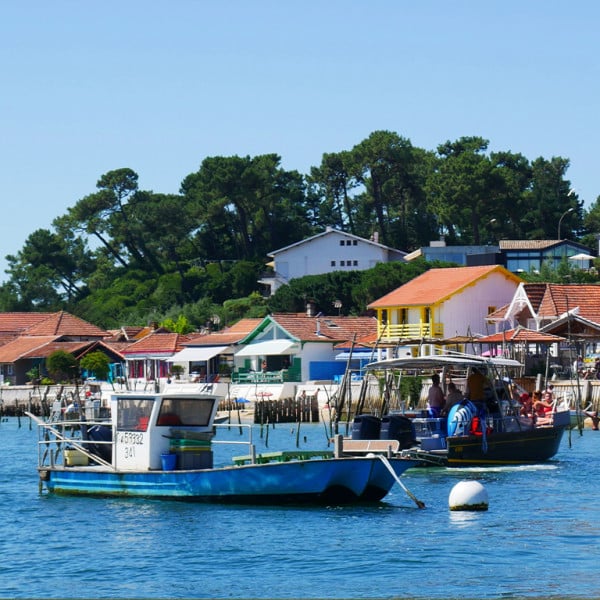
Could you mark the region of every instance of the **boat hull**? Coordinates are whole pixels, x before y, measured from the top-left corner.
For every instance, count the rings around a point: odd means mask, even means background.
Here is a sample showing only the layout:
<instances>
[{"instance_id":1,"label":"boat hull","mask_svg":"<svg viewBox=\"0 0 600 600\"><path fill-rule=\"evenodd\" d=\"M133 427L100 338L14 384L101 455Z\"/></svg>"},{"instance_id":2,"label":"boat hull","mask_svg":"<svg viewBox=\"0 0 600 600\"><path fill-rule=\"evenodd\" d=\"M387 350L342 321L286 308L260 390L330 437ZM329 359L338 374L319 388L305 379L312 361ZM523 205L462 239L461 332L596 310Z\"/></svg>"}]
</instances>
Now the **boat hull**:
<instances>
[{"instance_id":1,"label":"boat hull","mask_svg":"<svg viewBox=\"0 0 600 600\"><path fill-rule=\"evenodd\" d=\"M446 438L447 450L447 467L460 466L528 464L539 463L551 459L558 451L566 427L537 428L520 432L492 433L483 440L481 436L451 436Z\"/></svg>"},{"instance_id":2,"label":"boat hull","mask_svg":"<svg viewBox=\"0 0 600 600\"><path fill-rule=\"evenodd\" d=\"M395 483L395 478L382 461L375 457L347 458L340 458L247 465L189 471L166 471L120 472L97 466L40 468L40 476L47 490L51 493L73 495L140 497L159 499L175 499L206 502L266 504L307 503L344 504L356 502L377 502L384 498ZM418 463L405 459L388 459L396 477Z\"/></svg>"}]
</instances>

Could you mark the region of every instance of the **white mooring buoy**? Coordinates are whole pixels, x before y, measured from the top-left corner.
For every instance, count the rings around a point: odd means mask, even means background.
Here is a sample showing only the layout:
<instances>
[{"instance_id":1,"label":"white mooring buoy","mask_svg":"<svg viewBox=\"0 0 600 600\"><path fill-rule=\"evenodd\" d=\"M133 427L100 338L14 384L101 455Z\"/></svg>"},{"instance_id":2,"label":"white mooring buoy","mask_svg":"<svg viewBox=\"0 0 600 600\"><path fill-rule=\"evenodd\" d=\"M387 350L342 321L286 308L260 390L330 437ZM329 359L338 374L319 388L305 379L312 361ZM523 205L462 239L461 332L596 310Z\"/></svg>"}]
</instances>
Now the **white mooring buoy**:
<instances>
[{"instance_id":1,"label":"white mooring buoy","mask_svg":"<svg viewBox=\"0 0 600 600\"><path fill-rule=\"evenodd\" d=\"M484 486L479 481L461 481L452 488L449 497L449 507L451 511L483 511L488 510L488 495Z\"/></svg>"}]
</instances>

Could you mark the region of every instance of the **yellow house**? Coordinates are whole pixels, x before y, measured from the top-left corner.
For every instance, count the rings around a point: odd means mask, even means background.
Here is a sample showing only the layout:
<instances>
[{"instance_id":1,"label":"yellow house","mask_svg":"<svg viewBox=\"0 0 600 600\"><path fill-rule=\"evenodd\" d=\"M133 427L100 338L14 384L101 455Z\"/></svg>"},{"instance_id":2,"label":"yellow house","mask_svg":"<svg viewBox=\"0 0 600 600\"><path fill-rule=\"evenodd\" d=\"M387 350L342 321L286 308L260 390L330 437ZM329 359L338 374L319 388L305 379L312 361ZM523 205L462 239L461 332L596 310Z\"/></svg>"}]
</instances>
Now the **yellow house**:
<instances>
[{"instance_id":1,"label":"yellow house","mask_svg":"<svg viewBox=\"0 0 600 600\"><path fill-rule=\"evenodd\" d=\"M500 265L481 266L431 269L402 286L369 304L368 308L376 311L378 326L378 335L382 343L407 343L411 340L426 340L433 341L458 336L488 335L486 316L511 301L521 279Z\"/></svg>"}]
</instances>

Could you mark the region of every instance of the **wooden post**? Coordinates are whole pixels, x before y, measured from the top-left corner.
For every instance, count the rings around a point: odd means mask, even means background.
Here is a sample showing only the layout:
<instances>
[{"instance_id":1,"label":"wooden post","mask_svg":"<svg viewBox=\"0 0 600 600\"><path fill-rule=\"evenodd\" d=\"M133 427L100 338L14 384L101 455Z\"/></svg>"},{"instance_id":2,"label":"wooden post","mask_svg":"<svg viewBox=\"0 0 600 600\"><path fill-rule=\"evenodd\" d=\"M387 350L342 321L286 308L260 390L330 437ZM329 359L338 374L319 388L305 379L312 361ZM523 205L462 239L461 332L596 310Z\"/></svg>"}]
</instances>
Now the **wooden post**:
<instances>
[{"instance_id":1,"label":"wooden post","mask_svg":"<svg viewBox=\"0 0 600 600\"><path fill-rule=\"evenodd\" d=\"M334 437L334 457L337 458L341 458L343 455L343 438L342 434L336 434Z\"/></svg>"}]
</instances>

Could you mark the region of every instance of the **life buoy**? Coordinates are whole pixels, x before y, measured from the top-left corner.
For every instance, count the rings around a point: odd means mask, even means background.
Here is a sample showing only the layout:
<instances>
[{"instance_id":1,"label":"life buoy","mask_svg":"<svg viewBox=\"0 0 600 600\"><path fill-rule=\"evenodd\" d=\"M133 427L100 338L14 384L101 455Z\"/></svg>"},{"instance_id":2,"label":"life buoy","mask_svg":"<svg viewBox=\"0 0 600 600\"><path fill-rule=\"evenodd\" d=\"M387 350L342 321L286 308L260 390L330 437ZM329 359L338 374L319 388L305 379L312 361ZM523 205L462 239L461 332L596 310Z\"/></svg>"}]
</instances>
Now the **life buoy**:
<instances>
[{"instance_id":1,"label":"life buoy","mask_svg":"<svg viewBox=\"0 0 600 600\"><path fill-rule=\"evenodd\" d=\"M456 436L469 435L472 421L477 414L477 409L475 405L468 400L463 400L463 401L452 406L448 415L447 424L447 436Z\"/></svg>"}]
</instances>

